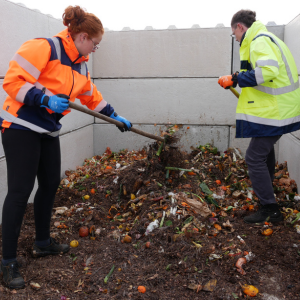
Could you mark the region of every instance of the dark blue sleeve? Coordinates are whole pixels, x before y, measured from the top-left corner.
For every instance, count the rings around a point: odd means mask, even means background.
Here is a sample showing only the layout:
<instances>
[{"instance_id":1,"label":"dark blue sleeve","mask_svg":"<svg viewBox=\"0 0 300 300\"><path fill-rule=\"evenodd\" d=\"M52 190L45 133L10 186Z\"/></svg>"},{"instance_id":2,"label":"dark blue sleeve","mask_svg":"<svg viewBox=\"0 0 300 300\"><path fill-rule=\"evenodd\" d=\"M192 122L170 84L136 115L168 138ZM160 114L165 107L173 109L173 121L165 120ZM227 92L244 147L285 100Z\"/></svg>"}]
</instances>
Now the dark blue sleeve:
<instances>
[{"instance_id":1,"label":"dark blue sleeve","mask_svg":"<svg viewBox=\"0 0 300 300\"><path fill-rule=\"evenodd\" d=\"M255 76L255 70L250 70L252 71L242 72L239 73L237 78L239 87L243 88L244 87L250 87L257 86L257 82Z\"/></svg>"},{"instance_id":2,"label":"dark blue sleeve","mask_svg":"<svg viewBox=\"0 0 300 300\"><path fill-rule=\"evenodd\" d=\"M32 87L27 93L24 100L24 104L28 105L29 106L40 106L41 102L41 99L44 94L43 94L42 90L35 88L37 87Z\"/></svg>"},{"instance_id":3,"label":"dark blue sleeve","mask_svg":"<svg viewBox=\"0 0 300 300\"><path fill-rule=\"evenodd\" d=\"M99 112L102 114L107 115L105 116L109 116L114 112L114 108L109 104L108 104Z\"/></svg>"}]
</instances>

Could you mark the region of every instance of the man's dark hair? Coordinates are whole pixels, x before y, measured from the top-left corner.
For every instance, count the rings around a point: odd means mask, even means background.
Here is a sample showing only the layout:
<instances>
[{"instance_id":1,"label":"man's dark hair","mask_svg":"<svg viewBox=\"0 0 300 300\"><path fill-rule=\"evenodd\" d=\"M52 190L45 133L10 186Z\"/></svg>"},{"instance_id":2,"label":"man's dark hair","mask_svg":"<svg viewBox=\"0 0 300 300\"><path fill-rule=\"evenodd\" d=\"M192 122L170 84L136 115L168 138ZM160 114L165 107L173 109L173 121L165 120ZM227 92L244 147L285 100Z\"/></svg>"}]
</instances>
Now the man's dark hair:
<instances>
[{"instance_id":1,"label":"man's dark hair","mask_svg":"<svg viewBox=\"0 0 300 300\"><path fill-rule=\"evenodd\" d=\"M239 11L233 15L231 22L231 27L237 26L236 25L237 23L241 23L245 25L249 29L256 20L256 13L255 11L247 10L241 10Z\"/></svg>"}]
</instances>

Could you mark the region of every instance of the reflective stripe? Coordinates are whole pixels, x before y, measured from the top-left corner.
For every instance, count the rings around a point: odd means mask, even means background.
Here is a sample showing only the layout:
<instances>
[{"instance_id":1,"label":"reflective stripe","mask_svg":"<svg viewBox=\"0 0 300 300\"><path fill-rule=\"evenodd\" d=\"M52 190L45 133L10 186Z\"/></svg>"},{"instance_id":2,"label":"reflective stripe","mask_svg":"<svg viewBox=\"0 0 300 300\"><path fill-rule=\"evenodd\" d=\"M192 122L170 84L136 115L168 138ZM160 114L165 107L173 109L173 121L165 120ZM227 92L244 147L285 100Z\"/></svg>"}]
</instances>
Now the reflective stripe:
<instances>
[{"instance_id":1,"label":"reflective stripe","mask_svg":"<svg viewBox=\"0 0 300 300\"><path fill-rule=\"evenodd\" d=\"M92 96L94 87L92 83L91 84L91 90L88 91L84 93L79 95L80 96Z\"/></svg>"},{"instance_id":2,"label":"reflective stripe","mask_svg":"<svg viewBox=\"0 0 300 300\"><path fill-rule=\"evenodd\" d=\"M103 99L94 110L94 111L99 112L105 107L106 107L107 103L104 99Z\"/></svg>"},{"instance_id":3,"label":"reflective stripe","mask_svg":"<svg viewBox=\"0 0 300 300\"><path fill-rule=\"evenodd\" d=\"M57 37L54 37L50 39L53 41L55 47L58 60L62 61L61 60L61 49L59 39Z\"/></svg>"},{"instance_id":4,"label":"reflective stripe","mask_svg":"<svg viewBox=\"0 0 300 300\"><path fill-rule=\"evenodd\" d=\"M44 90L44 92L48 97L49 95L49 97L54 95L53 93L46 88L41 84L39 82L35 82L34 85L37 88L41 90L45 89Z\"/></svg>"},{"instance_id":5,"label":"reflective stripe","mask_svg":"<svg viewBox=\"0 0 300 300\"><path fill-rule=\"evenodd\" d=\"M270 38L278 47L281 52L283 62L284 62L287 73L290 83L290 85L288 86L283 87L279 88L273 88L262 86L258 86L252 87L255 89L268 94L273 95L279 95L291 92L299 88L299 83L298 81L294 83L294 82L290 67L285 56L281 47L277 40L273 39L273 37L269 35L264 33L265 34L260 34L256 36L253 40L254 40L260 36L266 36ZM265 61L268 62L272 65L272 61L275 62L277 62L273 60L267 60ZM257 60L256 65L260 62L261 63L262 61L258 61Z\"/></svg>"},{"instance_id":6,"label":"reflective stripe","mask_svg":"<svg viewBox=\"0 0 300 300\"><path fill-rule=\"evenodd\" d=\"M22 69L23 67L23 69L37 80L39 77L41 72L33 65L28 61L20 55L17 52L12 59L12 60L17 62Z\"/></svg>"},{"instance_id":7,"label":"reflective stripe","mask_svg":"<svg viewBox=\"0 0 300 300\"><path fill-rule=\"evenodd\" d=\"M279 68L279 65L277 61L275 60L270 59L266 60L257 60L256 63L256 67L271 66L273 66Z\"/></svg>"},{"instance_id":8,"label":"reflective stripe","mask_svg":"<svg viewBox=\"0 0 300 300\"><path fill-rule=\"evenodd\" d=\"M266 87L261 85L257 86L254 86L253 88L262 92L272 95L280 95L294 91L299 88L299 83L298 81L291 85L279 88L274 88Z\"/></svg>"},{"instance_id":9,"label":"reflective stripe","mask_svg":"<svg viewBox=\"0 0 300 300\"><path fill-rule=\"evenodd\" d=\"M51 96L55 95L54 94L41 84L38 82L34 83L34 87L35 85L36 87L37 88L44 91L44 94L50 97ZM66 112L71 112L71 108L69 108L64 111Z\"/></svg>"},{"instance_id":10,"label":"reflective stripe","mask_svg":"<svg viewBox=\"0 0 300 300\"><path fill-rule=\"evenodd\" d=\"M262 72L262 68L258 67L256 67L255 70L255 76L257 84L259 85L265 82L265 80L264 80Z\"/></svg>"},{"instance_id":11,"label":"reflective stripe","mask_svg":"<svg viewBox=\"0 0 300 300\"><path fill-rule=\"evenodd\" d=\"M16 96L16 100L22 103L23 103L26 95L29 90L33 87L34 87L34 85L30 83L26 82L19 90L18 94Z\"/></svg>"},{"instance_id":12,"label":"reflective stripe","mask_svg":"<svg viewBox=\"0 0 300 300\"><path fill-rule=\"evenodd\" d=\"M291 71L285 55L284 54L282 49L280 45L277 40L276 40L271 36L267 34L263 33L265 34L260 34L253 39L254 40L260 36L266 36L270 38L278 47L281 52L283 61L285 65L287 73L288 76L291 84L294 83Z\"/></svg>"},{"instance_id":13,"label":"reflective stripe","mask_svg":"<svg viewBox=\"0 0 300 300\"><path fill-rule=\"evenodd\" d=\"M300 122L300 116L298 116L286 119L280 120L269 119L240 113L237 113L236 115L236 119L238 120L242 120L255 123L258 124L260 124L272 126L281 127L295 123Z\"/></svg>"},{"instance_id":14,"label":"reflective stripe","mask_svg":"<svg viewBox=\"0 0 300 300\"><path fill-rule=\"evenodd\" d=\"M44 129L27 121L20 119L14 116L8 112L2 109L0 117L9 122L23 126L32 130L39 133L43 134L47 134L53 137L55 137L59 135L60 130L59 130L55 132L51 132Z\"/></svg>"},{"instance_id":15,"label":"reflective stripe","mask_svg":"<svg viewBox=\"0 0 300 300\"><path fill-rule=\"evenodd\" d=\"M81 62L80 70L80 74L81 74L87 77L88 73L87 75L87 66L85 61Z\"/></svg>"}]
</instances>

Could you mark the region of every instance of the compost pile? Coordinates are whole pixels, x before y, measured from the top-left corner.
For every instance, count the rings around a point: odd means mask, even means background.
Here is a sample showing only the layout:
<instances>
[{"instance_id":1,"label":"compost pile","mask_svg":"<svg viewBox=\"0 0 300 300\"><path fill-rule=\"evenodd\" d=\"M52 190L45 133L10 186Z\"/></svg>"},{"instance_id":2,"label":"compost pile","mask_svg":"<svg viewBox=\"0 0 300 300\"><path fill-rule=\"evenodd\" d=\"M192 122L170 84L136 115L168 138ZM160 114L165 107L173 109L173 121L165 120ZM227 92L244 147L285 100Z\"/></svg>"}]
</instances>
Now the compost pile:
<instances>
[{"instance_id":1,"label":"compost pile","mask_svg":"<svg viewBox=\"0 0 300 300\"><path fill-rule=\"evenodd\" d=\"M212 145L197 146L190 155L170 146L161 147L156 143L140 151L122 150L116 153L107 148L105 153L85 160L82 166L66 171L56 196L51 226L51 235L60 242L69 243L73 246L68 254L35 259L30 256L34 239L34 220L32 203L28 205L19 241L18 259L24 267L20 269L26 283L25 289L16 291L0 286L0 299L206 299L243 299L252 295L259 299L298 299L300 294L299 274L300 246L300 199L295 181L290 178L286 163L276 166L274 192L285 218L283 222L275 225L267 222L261 225L248 225L243 222L243 217L258 210L258 200L253 191L248 175L247 166L238 149L229 149L222 154Z\"/></svg>"}]
</instances>

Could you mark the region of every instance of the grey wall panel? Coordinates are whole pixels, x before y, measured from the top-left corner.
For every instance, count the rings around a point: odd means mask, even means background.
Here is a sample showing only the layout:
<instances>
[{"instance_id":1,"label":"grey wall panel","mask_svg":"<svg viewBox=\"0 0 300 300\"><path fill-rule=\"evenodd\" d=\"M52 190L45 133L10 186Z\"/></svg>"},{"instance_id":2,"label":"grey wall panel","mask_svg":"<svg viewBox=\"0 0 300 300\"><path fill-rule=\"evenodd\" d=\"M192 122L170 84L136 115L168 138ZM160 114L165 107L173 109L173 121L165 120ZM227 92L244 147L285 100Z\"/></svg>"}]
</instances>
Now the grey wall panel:
<instances>
[{"instance_id":1,"label":"grey wall panel","mask_svg":"<svg viewBox=\"0 0 300 300\"><path fill-rule=\"evenodd\" d=\"M300 179L300 150L299 152L300 146L300 140L291 134L284 134L279 141L279 152L278 159L279 163L282 163L286 161L288 166L288 170L290 174L290 177L295 180L298 186L298 191L299 193Z\"/></svg>"},{"instance_id":2,"label":"grey wall panel","mask_svg":"<svg viewBox=\"0 0 300 300\"><path fill-rule=\"evenodd\" d=\"M294 57L297 66L298 72L299 75L300 73L300 38L299 34L300 30L300 15L298 15L298 16L285 26L285 33L284 40Z\"/></svg>"},{"instance_id":3,"label":"grey wall panel","mask_svg":"<svg viewBox=\"0 0 300 300\"><path fill-rule=\"evenodd\" d=\"M66 133L94 123L94 117L75 110L73 109L70 113L61 119L60 122L62 124L62 128L60 134L61 135L62 135ZM81 105L80 100L76 99L75 103Z\"/></svg>"},{"instance_id":4,"label":"grey wall panel","mask_svg":"<svg viewBox=\"0 0 300 300\"><path fill-rule=\"evenodd\" d=\"M95 155L102 155L105 151L106 147L110 147L112 151L118 151L122 149L137 150L156 142L156 141L137 134L132 132L127 132L121 133L114 125L96 124L94 126L94 151ZM217 147L220 151L224 151L228 148L229 136L229 126L187 126L185 125L180 128L176 135L180 139L173 145L178 147L179 150L191 152L191 148L210 143ZM160 136L160 132L166 130L166 125L160 125L155 126L151 125L136 125L135 127L146 132Z\"/></svg>"},{"instance_id":5,"label":"grey wall panel","mask_svg":"<svg viewBox=\"0 0 300 300\"><path fill-rule=\"evenodd\" d=\"M82 165L85 158L89 158L94 155L93 142L93 124L85 127L61 136L60 135L61 151L61 176L64 177L65 171L69 169L74 169L78 166Z\"/></svg>"},{"instance_id":6,"label":"grey wall panel","mask_svg":"<svg viewBox=\"0 0 300 300\"><path fill-rule=\"evenodd\" d=\"M230 62L231 58L231 41L229 36L231 28L223 28L160 30L128 31L121 31L117 32L111 31L105 33L100 48L94 55L94 74L95 78L154 77L219 77L220 75L229 73L231 66Z\"/></svg>"},{"instance_id":7,"label":"grey wall panel","mask_svg":"<svg viewBox=\"0 0 300 300\"><path fill-rule=\"evenodd\" d=\"M174 79L109 79L95 80L96 85L103 95L107 102L111 104L119 114L125 117L134 123L150 124L159 123L166 123L214 125L231 125L235 124L235 111L237 100L231 92L220 87L217 82L217 78L190 78Z\"/></svg>"},{"instance_id":8,"label":"grey wall panel","mask_svg":"<svg viewBox=\"0 0 300 300\"><path fill-rule=\"evenodd\" d=\"M20 46L27 40L39 37L49 37L65 28L62 23L62 21L28 8L12 2L4 0L0 0L0 18L1 22L0 31L2 40L6 42L1 46L0 72L0 76L4 76L8 68L9 62Z\"/></svg>"}]
</instances>

